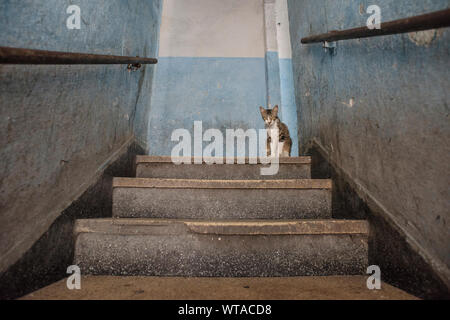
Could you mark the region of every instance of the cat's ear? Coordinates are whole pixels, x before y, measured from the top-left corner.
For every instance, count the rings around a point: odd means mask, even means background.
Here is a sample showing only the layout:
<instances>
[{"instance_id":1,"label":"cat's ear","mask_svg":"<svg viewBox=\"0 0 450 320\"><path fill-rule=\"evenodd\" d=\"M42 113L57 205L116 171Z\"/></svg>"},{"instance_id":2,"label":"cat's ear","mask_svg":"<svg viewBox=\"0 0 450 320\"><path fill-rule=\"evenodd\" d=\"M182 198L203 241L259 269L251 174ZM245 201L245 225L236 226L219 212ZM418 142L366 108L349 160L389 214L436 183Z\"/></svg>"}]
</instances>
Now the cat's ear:
<instances>
[{"instance_id":1,"label":"cat's ear","mask_svg":"<svg viewBox=\"0 0 450 320\"><path fill-rule=\"evenodd\" d=\"M277 117L279 109L279 106L277 105L273 108L272 113L274 116L275 117Z\"/></svg>"},{"instance_id":2,"label":"cat's ear","mask_svg":"<svg viewBox=\"0 0 450 320\"><path fill-rule=\"evenodd\" d=\"M267 115L267 111L261 106L259 108L262 116L264 119Z\"/></svg>"}]
</instances>

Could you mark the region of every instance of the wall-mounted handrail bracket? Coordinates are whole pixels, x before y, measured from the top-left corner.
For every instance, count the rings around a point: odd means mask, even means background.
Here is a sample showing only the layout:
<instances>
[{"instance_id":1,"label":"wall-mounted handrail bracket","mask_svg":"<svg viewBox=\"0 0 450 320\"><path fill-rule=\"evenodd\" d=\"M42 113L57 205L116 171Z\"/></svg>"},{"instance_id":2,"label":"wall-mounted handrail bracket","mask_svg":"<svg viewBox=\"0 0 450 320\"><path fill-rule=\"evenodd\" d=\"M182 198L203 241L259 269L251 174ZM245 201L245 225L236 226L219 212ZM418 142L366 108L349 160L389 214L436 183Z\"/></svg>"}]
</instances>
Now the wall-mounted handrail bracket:
<instances>
[{"instance_id":1,"label":"wall-mounted handrail bracket","mask_svg":"<svg viewBox=\"0 0 450 320\"><path fill-rule=\"evenodd\" d=\"M331 54L329 55L335 56L337 53L337 42L335 41L330 42L326 41L323 42L323 47L326 53L327 52Z\"/></svg>"},{"instance_id":2,"label":"wall-mounted handrail bracket","mask_svg":"<svg viewBox=\"0 0 450 320\"><path fill-rule=\"evenodd\" d=\"M142 64L138 63L134 64L128 64L127 70L128 69L130 71L135 71L139 70L142 66Z\"/></svg>"}]
</instances>

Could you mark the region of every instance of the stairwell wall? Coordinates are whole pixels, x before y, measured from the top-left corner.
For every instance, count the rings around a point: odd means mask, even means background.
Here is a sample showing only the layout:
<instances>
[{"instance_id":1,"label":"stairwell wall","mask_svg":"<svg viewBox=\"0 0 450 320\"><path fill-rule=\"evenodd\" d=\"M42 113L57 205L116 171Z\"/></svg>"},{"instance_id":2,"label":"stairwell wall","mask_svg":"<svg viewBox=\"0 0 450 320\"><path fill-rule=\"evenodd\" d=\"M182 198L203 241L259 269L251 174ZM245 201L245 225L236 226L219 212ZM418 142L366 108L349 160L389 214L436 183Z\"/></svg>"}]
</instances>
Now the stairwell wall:
<instances>
[{"instance_id":1,"label":"stairwell wall","mask_svg":"<svg viewBox=\"0 0 450 320\"><path fill-rule=\"evenodd\" d=\"M182 0L164 0L161 30L159 60L155 76L148 130L149 155L171 155L172 148L178 143L171 141L172 132L180 128L189 130L193 138L193 121L203 121L203 130L212 129L219 129L225 134L225 129L259 129L264 127L258 107L266 105L266 93L264 52L263 0Z\"/></svg>"},{"instance_id":2,"label":"stairwell wall","mask_svg":"<svg viewBox=\"0 0 450 320\"><path fill-rule=\"evenodd\" d=\"M346 1L324 0L315 1L303 0L288 0L293 57L296 103L298 108L300 148L303 154L313 146L312 141L316 140L322 152L356 189L380 209L382 216L394 226L409 247L431 267L448 289L450 282L450 230L449 226L450 172L450 128L449 124L450 82L447 71L450 67L450 34L448 29L338 42L337 54L333 56L325 52L321 44L305 45L300 44L301 38L326 32L364 26L370 15L365 12L369 6L375 4L381 8L383 22L431 12L448 8L449 2L445 0L350 0ZM407 251L398 251L399 243L390 243L391 249L397 257L390 256L391 271L395 269L396 277L400 279L402 273L412 272L410 283L414 281L413 273L420 274L420 267L413 270L407 266L415 264ZM433 291L436 282L424 281L416 286ZM379 240L383 242L383 230L378 230ZM378 263L385 259L379 255ZM393 237L386 235L385 240Z\"/></svg>"},{"instance_id":3,"label":"stairwell wall","mask_svg":"<svg viewBox=\"0 0 450 320\"><path fill-rule=\"evenodd\" d=\"M295 135L297 122L290 51L284 48L290 48L286 0L182 0L164 0L159 57L160 61L156 69L148 130L149 155L170 155L173 148L178 142L171 141L172 132L180 128L189 130L193 137L193 121L203 121L203 131L210 129L218 129L225 135L226 129L263 129L264 125L259 110L259 106L274 107L277 103L281 108L281 120L288 124L293 140L293 156L298 154L297 136Z\"/></svg>"},{"instance_id":4,"label":"stairwell wall","mask_svg":"<svg viewBox=\"0 0 450 320\"><path fill-rule=\"evenodd\" d=\"M149 109L154 66L145 66L137 72L129 72L126 65L88 65L64 66L0 65L0 297L14 297L63 277L71 256L71 223L78 217L111 215L107 188L110 175L129 175L131 168L131 154L145 152ZM18 47L36 49L103 54L153 57L157 55L162 0L100 0L96 1L42 0L12 1L0 0L0 46ZM70 15L65 10L74 3L81 8L81 29L67 29L66 22ZM133 146L136 137L140 146Z\"/></svg>"}]
</instances>

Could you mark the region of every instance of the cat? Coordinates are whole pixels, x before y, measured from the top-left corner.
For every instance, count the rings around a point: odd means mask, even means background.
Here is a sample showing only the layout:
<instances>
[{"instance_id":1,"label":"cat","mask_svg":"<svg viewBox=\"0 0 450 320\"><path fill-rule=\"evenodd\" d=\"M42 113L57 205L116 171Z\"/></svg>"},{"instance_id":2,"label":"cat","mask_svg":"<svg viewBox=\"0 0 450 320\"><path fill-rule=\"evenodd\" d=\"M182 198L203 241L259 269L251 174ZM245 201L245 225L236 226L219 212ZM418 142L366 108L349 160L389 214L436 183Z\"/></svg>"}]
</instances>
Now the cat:
<instances>
[{"instance_id":1,"label":"cat","mask_svg":"<svg viewBox=\"0 0 450 320\"><path fill-rule=\"evenodd\" d=\"M291 157L292 141L288 128L278 117L279 108L277 104L272 110L260 107L260 111L265 124L268 134L266 146L267 156L273 156L276 154L276 150L278 150L278 157ZM271 154L273 150L275 153Z\"/></svg>"}]
</instances>

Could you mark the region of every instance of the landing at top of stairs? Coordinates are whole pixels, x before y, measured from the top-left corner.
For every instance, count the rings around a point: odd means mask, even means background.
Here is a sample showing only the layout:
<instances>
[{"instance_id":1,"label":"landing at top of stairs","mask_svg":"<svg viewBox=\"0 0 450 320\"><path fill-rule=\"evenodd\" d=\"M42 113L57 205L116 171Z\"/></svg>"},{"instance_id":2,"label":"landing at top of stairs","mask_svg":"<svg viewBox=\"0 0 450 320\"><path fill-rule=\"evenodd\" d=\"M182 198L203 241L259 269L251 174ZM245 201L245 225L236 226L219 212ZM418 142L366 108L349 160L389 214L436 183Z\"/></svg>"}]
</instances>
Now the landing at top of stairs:
<instances>
[{"instance_id":1,"label":"landing at top of stairs","mask_svg":"<svg viewBox=\"0 0 450 320\"><path fill-rule=\"evenodd\" d=\"M261 169L270 165L260 163L260 159L252 158L233 158L233 165L227 164L224 158L221 164L213 164L212 158L187 158L191 164L176 165L172 161L180 158L145 156L138 156L136 159L136 177L141 178L172 178L195 179L205 179L234 180L257 179L271 180L276 179L311 179L311 157L279 158L278 172L274 175L261 175Z\"/></svg>"},{"instance_id":2,"label":"landing at top of stairs","mask_svg":"<svg viewBox=\"0 0 450 320\"><path fill-rule=\"evenodd\" d=\"M151 163L173 163L173 160L182 159L181 157L175 157L175 158L168 156L147 156L138 155L136 158L136 164ZM311 164L311 157L307 156L302 157L287 157L279 158L279 164ZM252 158L244 157L246 158L234 158L234 163L237 164L242 161L245 161L245 164L251 164L257 161L257 164L261 164L260 159ZM203 164L206 164L206 161L216 159L218 158L210 158L202 157ZM197 162L201 158L191 157L191 163L194 163L197 159ZM227 158L223 158L223 163L225 164Z\"/></svg>"}]
</instances>

